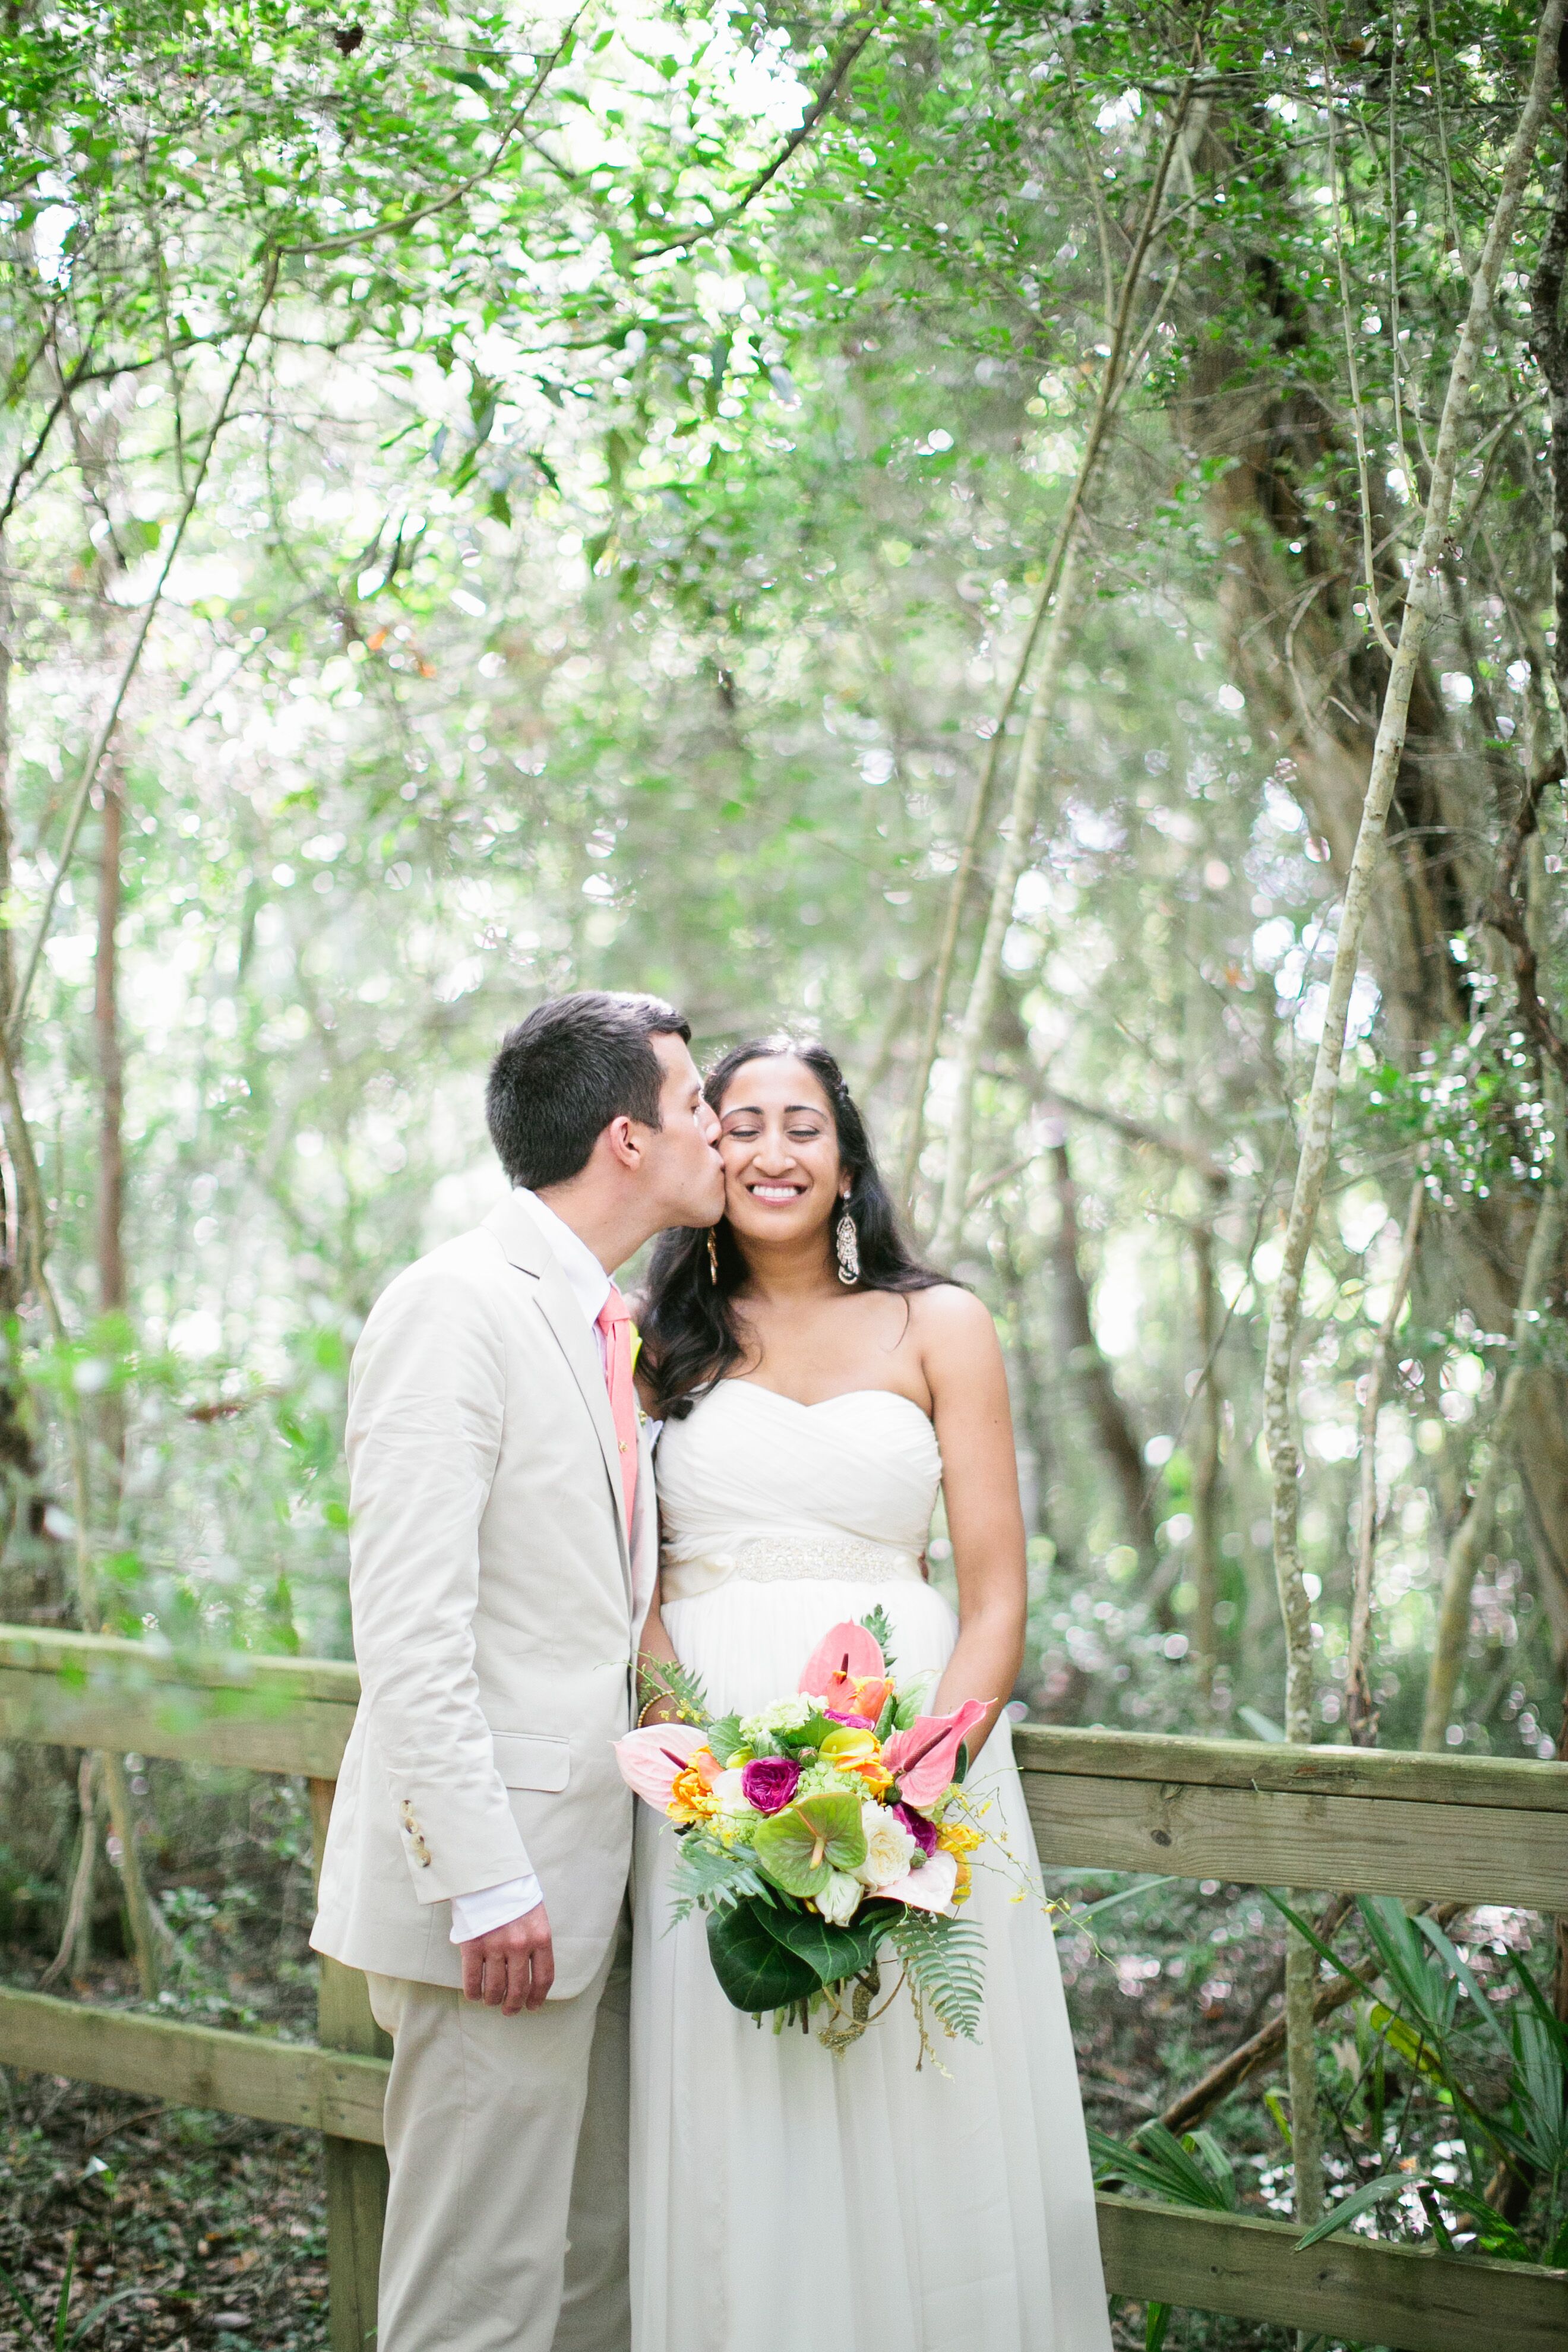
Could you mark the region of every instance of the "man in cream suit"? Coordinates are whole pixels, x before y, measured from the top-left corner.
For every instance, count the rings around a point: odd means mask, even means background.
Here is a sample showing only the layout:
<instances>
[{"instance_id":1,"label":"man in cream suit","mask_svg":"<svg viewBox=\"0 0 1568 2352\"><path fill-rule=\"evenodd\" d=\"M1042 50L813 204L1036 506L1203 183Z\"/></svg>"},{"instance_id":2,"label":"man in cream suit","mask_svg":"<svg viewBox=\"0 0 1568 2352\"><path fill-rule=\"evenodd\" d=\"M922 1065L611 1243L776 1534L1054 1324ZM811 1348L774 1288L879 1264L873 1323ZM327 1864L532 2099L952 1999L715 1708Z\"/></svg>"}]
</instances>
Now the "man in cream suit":
<instances>
[{"instance_id":1,"label":"man in cream suit","mask_svg":"<svg viewBox=\"0 0 1568 2352\"><path fill-rule=\"evenodd\" d=\"M544 1003L508 1035L489 1074L489 1130L513 1192L481 1224L398 1275L375 1304L355 1352L350 1390L351 1598L363 1697L340 1776L321 1873L315 1948L368 1973L374 2013L395 2041L385 2119L390 2175L376 2352L626 2352L626 1886L633 1822L610 1745L632 1721L635 1643L655 1578L657 1529L651 1466L635 1406L626 1311L609 1273L663 1227L711 1225L722 1208L722 1172L682 1017L657 1000L585 992Z\"/></svg>"}]
</instances>

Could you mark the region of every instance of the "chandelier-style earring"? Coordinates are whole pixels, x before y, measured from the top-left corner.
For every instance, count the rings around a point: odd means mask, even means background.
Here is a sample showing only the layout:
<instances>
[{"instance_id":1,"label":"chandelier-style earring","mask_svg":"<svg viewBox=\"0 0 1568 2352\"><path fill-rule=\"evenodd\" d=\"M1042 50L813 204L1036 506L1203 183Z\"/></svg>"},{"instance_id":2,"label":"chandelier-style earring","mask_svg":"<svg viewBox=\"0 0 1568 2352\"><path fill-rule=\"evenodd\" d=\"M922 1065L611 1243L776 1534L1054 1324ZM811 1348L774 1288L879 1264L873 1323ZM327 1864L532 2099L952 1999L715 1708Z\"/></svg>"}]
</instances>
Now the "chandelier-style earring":
<instances>
[{"instance_id":1,"label":"chandelier-style earring","mask_svg":"<svg viewBox=\"0 0 1568 2352\"><path fill-rule=\"evenodd\" d=\"M710 1228L707 1234L707 1253L710 1283L716 1287L719 1281L719 1262L715 1237L713 1230Z\"/></svg>"},{"instance_id":2,"label":"chandelier-style earring","mask_svg":"<svg viewBox=\"0 0 1568 2352\"><path fill-rule=\"evenodd\" d=\"M860 1278L858 1229L847 1202L835 1229L835 1250L837 1262L837 1278L844 1286L855 1286Z\"/></svg>"}]
</instances>

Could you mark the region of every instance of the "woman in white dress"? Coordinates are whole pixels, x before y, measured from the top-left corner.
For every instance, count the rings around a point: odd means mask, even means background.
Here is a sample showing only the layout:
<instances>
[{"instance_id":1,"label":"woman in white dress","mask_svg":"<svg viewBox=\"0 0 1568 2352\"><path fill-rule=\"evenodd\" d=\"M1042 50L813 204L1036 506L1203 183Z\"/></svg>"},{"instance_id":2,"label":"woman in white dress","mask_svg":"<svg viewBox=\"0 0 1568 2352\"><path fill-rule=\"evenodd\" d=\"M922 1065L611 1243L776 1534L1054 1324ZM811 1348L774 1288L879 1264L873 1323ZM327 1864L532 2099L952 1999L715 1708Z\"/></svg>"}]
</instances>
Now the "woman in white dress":
<instances>
[{"instance_id":1,"label":"woman in white dress","mask_svg":"<svg viewBox=\"0 0 1568 2352\"><path fill-rule=\"evenodd\" d=\"M643 1641L650 1660L678 1658L701 1679L713 1707L748 1712L793 1691L807 1657L830 1626L882 1608L900 1679L933 1676L935 1713L984 1700L969 1786L1035 1888L1019 1898L1019 1873L977 1866L967 1910L985 1937L985 2000L979 2043L937 2036L938 2064L923 2063L913 2012L903 1998L840 2056L798 2030L779 2033L731 2008L712 1972L700 1916L669 1925L670 1828L639 1805L633 2004L632 2279L633 2352L1110 2352L1110 2342L1073 2044L1004 1706L1022 1658L1026 1554L1004 1369L990 1316L973 1296L916 1265L902 1244L857 1108L824 1048L772 1043L738 1047L718 1065L706 1091L721 1121L727 1213L715 1233L667 1234L656 1255L643 1316L645 1400L665 1423L656 1456L663 1535L661 1585ZM924 1548L940 1485L960 1594L958 1617L924 1578Z\"/></svg>"}]
</instances>

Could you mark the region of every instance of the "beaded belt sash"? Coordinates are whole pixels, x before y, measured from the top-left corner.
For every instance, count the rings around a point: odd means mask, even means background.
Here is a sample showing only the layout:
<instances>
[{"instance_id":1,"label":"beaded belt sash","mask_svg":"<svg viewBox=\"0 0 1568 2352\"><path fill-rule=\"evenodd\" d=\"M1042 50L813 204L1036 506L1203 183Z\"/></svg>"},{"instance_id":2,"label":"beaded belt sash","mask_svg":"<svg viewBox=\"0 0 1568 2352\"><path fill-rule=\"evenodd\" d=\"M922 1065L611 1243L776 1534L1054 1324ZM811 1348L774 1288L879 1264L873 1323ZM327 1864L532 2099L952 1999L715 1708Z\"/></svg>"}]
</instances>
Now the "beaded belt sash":
<instances>
[{"instance_id":1,"label":"beaded belt sash","mask_svg":"<svg viewBox=\"0 0 1568 2352\"><path fill-rule=\"evenodd\" d=\"M910 1549L852 1537L826 1535L818 1537L747 1538L733 1549L688 1560L665 1560L662 1587L668 1599L695 1598L733 1580L763 1582L820 1580L868 1582L921 1579L921 1557Z\"/></svg>"}]
</instances>

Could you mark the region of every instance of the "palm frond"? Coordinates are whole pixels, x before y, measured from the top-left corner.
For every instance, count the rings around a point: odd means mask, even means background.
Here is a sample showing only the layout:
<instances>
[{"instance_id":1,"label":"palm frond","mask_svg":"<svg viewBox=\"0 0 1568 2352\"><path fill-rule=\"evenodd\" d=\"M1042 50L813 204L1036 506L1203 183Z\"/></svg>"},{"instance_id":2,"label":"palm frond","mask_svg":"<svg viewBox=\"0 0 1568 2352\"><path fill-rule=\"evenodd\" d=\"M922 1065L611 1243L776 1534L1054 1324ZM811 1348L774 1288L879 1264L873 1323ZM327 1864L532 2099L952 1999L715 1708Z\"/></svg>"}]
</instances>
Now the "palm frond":
<instances>
[{"instance_id":1,"label":"palm frond","mask_svg":"<svg viewBox=\"0 0 1568 2352\"><path fill-rule=\"evenodd\" d=\"M1143 2189L1165 2201L1185 2207L1221 2211L1236 2210L1239 2194L1231 2163L1211 2134L1203 2130L1178 2140L1164 2126L1152 2121L1141 2128L1131 2144L1120 2142L1092 2126L1088 2129L1096 2181L1121 2180Z\"/></svg>"},{"instance_id":2,"label":"palm frond","mask_svg":"<svg viewBox=\"0 0 1568 2352\"><path fill-rule=\"evenodd\" d=\"M858 1622L879 1644L883 1655L885 1672L890 1676L893 1671L892 1630L890 1622L880 1604L877 1604Z\"/></svg>"}]
</instances>

